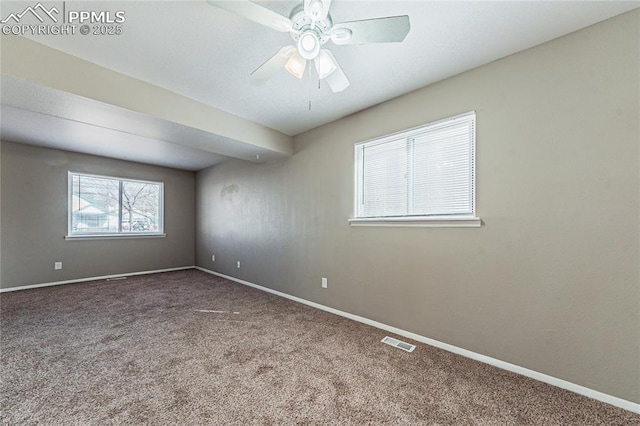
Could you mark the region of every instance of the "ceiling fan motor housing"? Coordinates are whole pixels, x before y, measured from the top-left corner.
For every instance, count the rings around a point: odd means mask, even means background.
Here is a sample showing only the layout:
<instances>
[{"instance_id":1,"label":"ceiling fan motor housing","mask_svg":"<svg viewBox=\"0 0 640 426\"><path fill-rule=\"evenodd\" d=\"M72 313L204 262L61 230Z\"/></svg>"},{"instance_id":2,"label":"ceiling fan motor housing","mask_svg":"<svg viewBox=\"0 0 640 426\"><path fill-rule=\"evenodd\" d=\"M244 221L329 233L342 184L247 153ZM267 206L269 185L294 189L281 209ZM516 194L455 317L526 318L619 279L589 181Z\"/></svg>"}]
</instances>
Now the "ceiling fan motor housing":
<instances>
[{"instance_id":1,"label":"ceiling fan motor housing","mask_svg":"<svg viewBox=\"0 0 640 426\"><path fill-rule=\"evenodd\" d=\"M327 42L331 37L331 29L333 25L332 19L329 12L323 20L314 20L313 16L306 13L304 9L304 4L300 3L291 10L290 19L293 25L292 30L290 33L291 37L296 43L298 47L298 51L302 57L309 60L315 58L318 54L320 50L320 46Z\"/></svg>"}]
</instances>

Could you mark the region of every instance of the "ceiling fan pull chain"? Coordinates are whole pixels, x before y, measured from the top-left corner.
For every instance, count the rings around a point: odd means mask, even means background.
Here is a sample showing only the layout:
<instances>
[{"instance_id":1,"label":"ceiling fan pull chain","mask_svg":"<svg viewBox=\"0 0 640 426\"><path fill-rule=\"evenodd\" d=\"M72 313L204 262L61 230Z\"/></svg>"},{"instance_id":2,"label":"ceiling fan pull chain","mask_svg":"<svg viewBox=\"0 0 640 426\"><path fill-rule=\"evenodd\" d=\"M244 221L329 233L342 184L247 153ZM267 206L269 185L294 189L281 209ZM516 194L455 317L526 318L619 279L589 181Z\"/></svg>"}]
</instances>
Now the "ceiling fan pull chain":
<instances>
[{"instance_id":1,"label":"ceiling fan pull chain","mask_svg":"<svg viewBox=\"0 0 640 426\"><path fill-rule=\"evenodd\" d=\"M309 85L308 95L309 99L309 101L308 106L309 110L310 112L312 108L311 105L311 90ZM308 67L308 73L310 82L313 81L313 77L311 67Z\"/></svg>"}]
</instances>

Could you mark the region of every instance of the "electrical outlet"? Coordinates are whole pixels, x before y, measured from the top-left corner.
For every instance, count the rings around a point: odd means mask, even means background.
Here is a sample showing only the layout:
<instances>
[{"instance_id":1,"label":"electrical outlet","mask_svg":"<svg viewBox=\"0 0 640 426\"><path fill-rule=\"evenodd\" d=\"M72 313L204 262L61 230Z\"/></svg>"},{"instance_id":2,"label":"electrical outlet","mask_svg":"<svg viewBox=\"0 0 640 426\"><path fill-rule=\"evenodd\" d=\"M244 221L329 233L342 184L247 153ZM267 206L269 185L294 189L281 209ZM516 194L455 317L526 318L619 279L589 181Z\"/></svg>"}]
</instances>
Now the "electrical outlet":
<instances>
[{"instance_id":1,"label":"electrical outlet","mask_svg":"<svg viewBox=\"0 0 640 426\"><path fill-rule=\"evenodd\" d=\"M240 261L237 261L237 268L239 269L241 266Z\"/></svg>"},{"instance_id":2,"label":"electrical outlet","mask_svg":"<svg viewBox=\"0 0 640 426\"><path fill-rule=\"evenodd\" d=\"M212 255L212 261L215 262L215 255Z\"/></svg>"},{"instance_id":3,"label":"electrical outlet","mask_svg":"<svg viewBox=\"0 0 640 426\"><path fill-rule=\"evenodd\" d=\"M327 278L325 278L323 277L321 282L322 288L328 288L328 282Z\"/></svg>"},{"instance_id":4,"label":"electrical outlet","mask_svg":"<svg viewBox=\"0 0 640 426\"><path fill-rule=\"evenodd\" d=\"M62 262L55 262L54 265L54 269L56 270L60 270L64 267L63 266Z\"/></svg>"}]
</instances>

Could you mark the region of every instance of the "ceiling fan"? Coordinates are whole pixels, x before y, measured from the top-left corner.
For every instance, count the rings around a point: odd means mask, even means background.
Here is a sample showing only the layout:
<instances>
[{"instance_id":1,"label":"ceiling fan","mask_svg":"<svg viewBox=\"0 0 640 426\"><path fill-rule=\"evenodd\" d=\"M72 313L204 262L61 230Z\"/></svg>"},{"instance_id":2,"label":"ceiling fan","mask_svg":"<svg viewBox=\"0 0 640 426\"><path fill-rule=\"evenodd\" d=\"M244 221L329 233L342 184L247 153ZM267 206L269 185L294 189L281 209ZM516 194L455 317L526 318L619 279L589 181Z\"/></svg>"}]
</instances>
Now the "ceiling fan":
<instances>
[{"instance_id":1,"label":"ceiling fan","mask_svg":"<svg viewBox=\"0 0 640 426\"><path fill-rule=\"evenodd\" d=\"M329 11L331 0L304 0L293 8L288 18L248 0L207 0L210 4L281 32L289 32L296 46L285 46L252 73L250 78L253 83L264 83L283 67L298 79L303 77L308 61L313 61L318 78L326 81L333 92L341 92L351 84L337 62L331 51L321 47L330 40L337 45L394 42L402 42L411 28L408 15L385 17L338 23L334 24Z\"/></svg>"}]
</instances>

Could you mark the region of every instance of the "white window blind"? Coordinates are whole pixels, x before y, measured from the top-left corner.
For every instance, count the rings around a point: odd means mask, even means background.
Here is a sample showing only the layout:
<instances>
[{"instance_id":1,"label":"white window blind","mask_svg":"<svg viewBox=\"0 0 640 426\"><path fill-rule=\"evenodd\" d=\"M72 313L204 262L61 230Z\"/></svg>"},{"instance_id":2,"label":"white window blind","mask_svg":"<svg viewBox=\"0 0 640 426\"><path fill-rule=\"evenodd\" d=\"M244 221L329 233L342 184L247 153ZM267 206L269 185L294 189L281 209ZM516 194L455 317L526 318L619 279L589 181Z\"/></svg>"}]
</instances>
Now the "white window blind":
<instances>
[{"instance_id":1,"label":"white window blind","mask_svg":"<svg viewBox=\"0 0 640 426\"><path fill-rule=\"evenodd\" d=\"M355 148L356 166L356 217L363 218L449 216L473 216L475 212L475 159L475 111L386 137L357 144Z\"/></svg>"}]
</instances>

